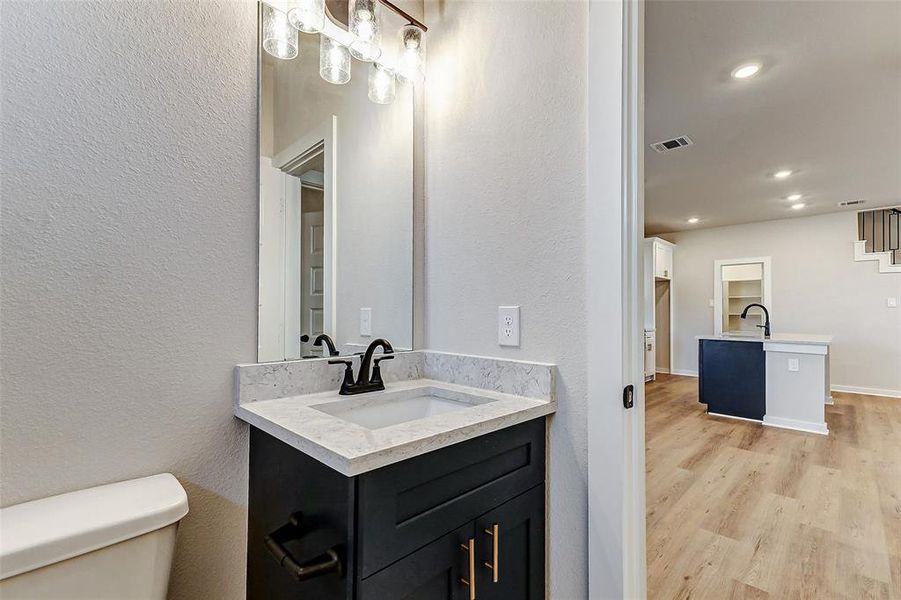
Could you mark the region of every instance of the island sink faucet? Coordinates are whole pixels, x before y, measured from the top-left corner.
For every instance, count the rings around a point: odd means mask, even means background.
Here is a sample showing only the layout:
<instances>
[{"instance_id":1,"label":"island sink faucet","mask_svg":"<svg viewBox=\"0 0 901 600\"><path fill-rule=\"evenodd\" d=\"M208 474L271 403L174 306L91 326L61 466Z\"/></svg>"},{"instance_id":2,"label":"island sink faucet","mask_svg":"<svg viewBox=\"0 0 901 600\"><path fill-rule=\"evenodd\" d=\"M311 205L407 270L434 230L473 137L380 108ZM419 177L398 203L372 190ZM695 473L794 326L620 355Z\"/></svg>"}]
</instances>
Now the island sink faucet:
<instances>
[{"instance_id":1,"label":"island sink faucet","mask_svg":"<svg viewBox=\"0 0 901 600\"><path fill-rule=\"evenodd\" d=\"M761 304L755 303L751 303L745 307L740 316L741 319L746 319L749 309L756 306L763 310L765 321L764 325L757 325L755 326L764 329L764 335L765 339L769 339L771 336L771 327L769 313L766 307Z\"/></svg>"},{"instance_id":2,"label":"island sink faucet","mask_svg":"<svg viewBox=\"0 0 901 600\"><path fill-rule=\"evenodd\" d=\"M329 364L341 364L345 365L344 379L340 389L339 395L352 395L374 391L384 390L385 386L381 376L379 362L394 359L393 348L387 340L379 338L370 343L362 357L357 376L354 380L352 359L344 359L328 360ZM381 356L373 358L375 350L380 347L385 351ZM370 364L372 371L370 376Z\"/></svg>"}]
</instances>

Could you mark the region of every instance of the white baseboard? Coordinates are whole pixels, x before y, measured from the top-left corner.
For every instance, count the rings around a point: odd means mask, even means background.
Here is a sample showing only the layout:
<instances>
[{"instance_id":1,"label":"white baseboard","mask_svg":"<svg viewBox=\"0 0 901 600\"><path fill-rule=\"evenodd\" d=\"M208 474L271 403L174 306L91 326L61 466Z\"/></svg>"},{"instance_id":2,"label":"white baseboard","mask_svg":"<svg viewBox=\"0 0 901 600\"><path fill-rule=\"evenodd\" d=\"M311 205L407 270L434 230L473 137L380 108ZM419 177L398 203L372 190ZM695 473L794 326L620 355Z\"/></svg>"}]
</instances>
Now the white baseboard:
<instances>
[{"instance_id":1,"label":"white baseboard","mask_svg":"<svg viewBox=\"0 0 901 600\"><path fill-rule=\"evenodd\" d=\"M828 435L828 428L826 423L821 423L802 421L765 415L763 419L763 425L786 429L794 430L823 435Z\"/></svg>"},{"instance_id":2,"label":"white baseboard","mask_svg":"<svg viewBox=\"0 0 901 600\"><path fill-rule=\"evenodd\" d=\"M901 390L860 387L856 386L830 385L831 391L852 393L895 398L901 398Z\"/></svg>"},{"instance_id":3,"label":"white baseboard","mask_svg":"<svg viewBox=\"0 0 901 600\"><path fill-rule=\"evenodd\" d=\"M656 367L655 369L656 373L670 374L670 370L667 368L663 367Z\"/></svg>"},{"instance_id":4,"label":"white baseboard","mask_svg":"<svg viewBox=\"0 0 901 600\"><path fill-rule=\"evenodd\" d=\"M671 374L676 375L692 377L698 377L698 371L687 370L673 369Z\"/></svg>"}]
</instances>

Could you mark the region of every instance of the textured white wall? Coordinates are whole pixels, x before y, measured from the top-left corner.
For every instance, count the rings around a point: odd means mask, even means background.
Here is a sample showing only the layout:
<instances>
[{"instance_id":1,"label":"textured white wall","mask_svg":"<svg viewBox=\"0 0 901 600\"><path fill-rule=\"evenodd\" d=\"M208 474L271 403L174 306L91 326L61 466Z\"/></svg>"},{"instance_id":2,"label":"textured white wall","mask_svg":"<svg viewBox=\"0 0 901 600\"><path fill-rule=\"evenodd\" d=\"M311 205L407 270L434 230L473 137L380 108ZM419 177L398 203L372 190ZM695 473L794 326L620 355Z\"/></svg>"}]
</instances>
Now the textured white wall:
<instances>
[{"instance_id":1,"label":"textured white wall","mask_svg":"<svg viewBox=\"0 0 901 600\"><path fill-rule=\"evenodd\" d=\"M550 361L559 364L558 413L553 417L550 438L549 490L550 597L557 599L587 598L587 502L585 253L587 4L568 2L461 2L426 3L426 16L429 27L428 85L426 91L426 276L425 347L438 350ZM522 347L500 348L496 338L497 305L517 304L522 306Z\"/></svg>"},{"instance_id":2,"label":"textured white wall","mask_svg":"<svg viewBox=\"0 0 901 600\"><path fill-rule=\"evenodd\" d=\"M663 237L675 243L673 297L674 370L697 371L697 342L694 336L713 333L713 309L707 302L713 295L713 260L759 256L772 256L772 326L774 331L834 335L831 351L831 380L834 385L901 391L901 308L887 308L886 298L901 296L901 275L879 273L875 262L854 262L852 241L857 238L856 215L850 212L823 215L668 234Z\"/></svg>"},{"instance_id":3,"label":"textured white wall","mask_svg":"<svg viewBox=\"0 0 901 600\"><path fill-rule=\"evenodd\" d=\"M5 2L2 7L2 278L0 380L2 384L2 505L89 486L171 470L187 488L191 511L180 530L171 591L174 598L243 598L246 506L247 430L232 417L232 367L256 359L256 8L253 2Z\"/></svg>"}]
</instances>

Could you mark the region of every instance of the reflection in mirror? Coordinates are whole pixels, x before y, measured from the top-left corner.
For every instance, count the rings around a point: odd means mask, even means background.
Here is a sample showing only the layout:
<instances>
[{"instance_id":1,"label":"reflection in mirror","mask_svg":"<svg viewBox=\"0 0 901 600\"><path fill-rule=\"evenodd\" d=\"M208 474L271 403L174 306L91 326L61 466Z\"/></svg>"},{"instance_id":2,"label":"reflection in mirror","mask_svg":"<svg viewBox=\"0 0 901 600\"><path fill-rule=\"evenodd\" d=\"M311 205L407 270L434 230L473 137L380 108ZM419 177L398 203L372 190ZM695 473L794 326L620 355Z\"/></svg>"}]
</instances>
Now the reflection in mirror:
<instances>
[{"instance_id":1,"label":"reflection in mirror","mask_svg":"<svg viewBox=\"0 0 901 600\"><path fill-rule=\"evenodd\" d=\"M320 34L298 33L298 57L282 61L260 51L260 184L259 319L258 361L263 362L329 355L326 346L313 343L321 333L332 338L341 354L360 352L372 340L384 336L399 350L412 348L412 235L413 105L412 86L397 84L394 101L383 105L370 100L369 85L370 65L351 58L349 82L337 86L320 77ZM386 11L382 16L386 32L395 32L405 23ZM397 51L386 44L386 55Z\"/></svg>"}]
</instances>

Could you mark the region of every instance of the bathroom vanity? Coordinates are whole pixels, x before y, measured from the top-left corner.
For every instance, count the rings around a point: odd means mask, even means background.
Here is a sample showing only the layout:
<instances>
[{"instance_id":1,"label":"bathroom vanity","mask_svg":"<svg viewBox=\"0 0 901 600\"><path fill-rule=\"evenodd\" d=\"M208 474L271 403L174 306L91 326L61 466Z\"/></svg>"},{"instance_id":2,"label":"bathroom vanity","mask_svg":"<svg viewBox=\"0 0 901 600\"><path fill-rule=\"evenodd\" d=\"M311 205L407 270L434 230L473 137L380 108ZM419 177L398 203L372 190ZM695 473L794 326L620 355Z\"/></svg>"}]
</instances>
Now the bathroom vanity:
<instances>
[{"instance_id":1,"label":"bathroom vanity","mask_svg":"<svg viewBox=\"0 0 901 600\"><path fill-rule=\"evenodd\" d=\"M774 334L768 338L758 335L723 335L699 336L699 401L707 406L708 413L712 415L759 421L767 425L828 435L828 429L825 419L825 405L832 402L829 379L829 353L832 337L827 335L803 334Z\"/></svg>"},{"instance_id":2,"label":"bathroom vanity","mask_svg":"<svg viewBox=\"0 0 901 600\"><path fill-rule=\"evenodd\" d=\"M256 428L251 428L248 542L248 598L268 599L305 597L323 599L471 598L470 587L481 598L540 598L544 590L544 499L545 429L543 417L352 477L342 474ZM333 566L300 582L297 572L284 564L328 565L334 560ZM269 537L288 525L280 542ZM278 552L283 552L286 560L277 560Z\"/></svg>"},{"instance_id":3,"label":"bathroom vanity","mask_svg":"<svg viewBox=\"0 0 901 600\"><path fill-rule=\"evenodd\" d=\"M359 43L359 35L349 35L350 16L372 15L377 6L368 2L326 3L323 35L286 28L285 15L267 4L260 4L259 116L259 314L257 363L237 366L235 415L250 425L247 597L257 599L350 600L540 598L544 596L545 418L556 410L554 365L413 350L413 309L414 142L420 140L412 85L395 85L390 51L378 60L352 63L344 43ZM381 2L379 27L403 32L404 67L410 69L427 27L392 3ZM310 17L298 9L293 17Z\"/></svg>"},{"instance_id":4,"label":"bathroom vanity","mask_svg":"<svg viewBox=\"0 0 901 600\"><path fill-rule=\"evenodd\" d=\"M419 351L398 353L384 371L386 390L350 396L338 394L342 370L325 359L241 366L236 368L236 415L250 424L247 598L385 599L522 599L543 597L545 584L545 464L546 416L556 409L553 365Z\"/></svg>"}]
</instances>

